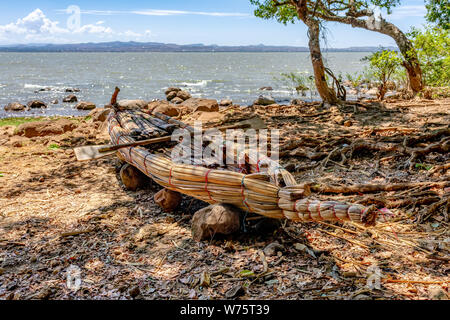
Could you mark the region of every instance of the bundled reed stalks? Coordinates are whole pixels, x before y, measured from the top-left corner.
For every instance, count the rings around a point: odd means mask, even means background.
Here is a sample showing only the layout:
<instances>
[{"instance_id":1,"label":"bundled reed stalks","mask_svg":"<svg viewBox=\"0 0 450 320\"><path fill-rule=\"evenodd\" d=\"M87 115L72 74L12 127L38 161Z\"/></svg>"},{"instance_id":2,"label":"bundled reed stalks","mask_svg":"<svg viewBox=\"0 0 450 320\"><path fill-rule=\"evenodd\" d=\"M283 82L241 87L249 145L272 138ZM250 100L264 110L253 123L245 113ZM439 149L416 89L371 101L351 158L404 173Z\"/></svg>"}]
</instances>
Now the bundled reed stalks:
<instances>
[{"instance_id":1,"label":"bundled reed stalks","mask_svg":"<svg viewBox=\"0 0 450 320\"><path fill-rule=\"evenodd\" d=\"M324 202L308 198L310 194L309 187L302 185L297 185L293 176L268 158L266 166L250 166L252 172L246 174L235 171L236 167L224 167L213 169L205 167L203 163L181 164L174 163L166 153L155 153L142 147L121 148L119 157L138 169L159 184L167 189L188 195L211 204L220 203L231 204L244 210L272 218L281 219L290 219L296 221L349 221L362 222L369 225L375 224L376 214L376 208L331 201ZM122 111L109 119L109 130L112 142L116 144L134 142L133 136L129 134L135 128L129 122L129 116L124 116Z\"/></svg>"}]
</instances>

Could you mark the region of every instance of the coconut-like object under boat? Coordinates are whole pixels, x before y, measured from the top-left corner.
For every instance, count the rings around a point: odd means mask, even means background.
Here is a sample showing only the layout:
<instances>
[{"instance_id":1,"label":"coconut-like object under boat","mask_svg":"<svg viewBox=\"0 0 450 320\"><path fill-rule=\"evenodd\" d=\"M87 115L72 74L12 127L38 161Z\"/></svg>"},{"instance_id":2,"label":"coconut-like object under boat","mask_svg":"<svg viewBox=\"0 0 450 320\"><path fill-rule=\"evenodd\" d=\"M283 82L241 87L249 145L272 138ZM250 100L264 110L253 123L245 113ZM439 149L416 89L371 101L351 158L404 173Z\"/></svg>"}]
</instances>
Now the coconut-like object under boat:
<instances>
[{"instance_id":1,"label":"coconut-like object under boat","mask_svg":"<svg viewBox=\"0 0 450 320\"><path fill-rule=\"evenodd\" d=\"M175 142L164 144L123 148L118 151L118 157L143 173L157 183L167 189L193 197L211 204L230 204L243 210L270 218L283 219L304 222L315 222L320 221L337 222L352 221L371 225L375 224L377 213L377 208L334 201L321 201L313 198L307 185L298 184L289 172L267 157L255 165L248 163L243 166L210 164L204 161L193 158L189 161L181 163L173 162L170 151L177 147ZM179 121L159 113L150 114L142 110L122 110L115 108L108 118L108 128L112 145L124 144L151 138L170 136L175 128L180 128L192 132L193 128L186 125ZM244 159L248 160L250 155L246 154Z\"/></svg>"}]
</instances>

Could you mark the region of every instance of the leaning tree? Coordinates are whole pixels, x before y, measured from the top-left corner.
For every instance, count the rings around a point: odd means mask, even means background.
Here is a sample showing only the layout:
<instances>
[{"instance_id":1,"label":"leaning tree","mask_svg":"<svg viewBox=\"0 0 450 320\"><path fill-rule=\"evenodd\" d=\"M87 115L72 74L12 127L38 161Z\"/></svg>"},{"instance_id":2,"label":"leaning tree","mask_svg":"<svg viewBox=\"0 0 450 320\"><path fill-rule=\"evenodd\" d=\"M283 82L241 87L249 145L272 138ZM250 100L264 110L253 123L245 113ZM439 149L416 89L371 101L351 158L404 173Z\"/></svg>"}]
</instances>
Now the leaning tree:
<instances>
[{"instance_id":1,"label":"leaning tree","mask_svg":"<svg viewBox=\"0 0 450 320\"><path fill-rule=\"evenodd\" d=\"M316 87L320 96L325 103L336 104L339 100L334 89L328 85L326 78L326 68L323 62L322 54L320 44L321 20L315 14L311 13L311 7L312 1L288 1L280 2L276 0L249 0L252 4L257 6L255 13L256 16L264 19L275 19L283 24L294 23L299 19L308 27L309 47L313 68Z\"/></svg>"},{"instance_id":2,"label":"leaning tree","mask_svg":"<svg viewBox=\"0 0 450 320\"><path fill-rule=\"evenodd\" d=\"M394 39L404 59L403 64L407 72L410 82L411 89L416 93L423 89L422 71L420 65L416 52L411 42L403 32L398 27L382 18L381 16L375 17L372 8L386 9L390 14L392 9L400 3L400 0L250 0L250 2L258 6L255 12L257 16L264 18L275 18L279 21L285 23L295 21L295 14L308 25L309 30L311 37L311 29L307 23L306 20L316 21L319 26L321 21L328 21L342 23L387 35ZM304 17L308 17L305 21Z\"/></svg>"}]
</instances>

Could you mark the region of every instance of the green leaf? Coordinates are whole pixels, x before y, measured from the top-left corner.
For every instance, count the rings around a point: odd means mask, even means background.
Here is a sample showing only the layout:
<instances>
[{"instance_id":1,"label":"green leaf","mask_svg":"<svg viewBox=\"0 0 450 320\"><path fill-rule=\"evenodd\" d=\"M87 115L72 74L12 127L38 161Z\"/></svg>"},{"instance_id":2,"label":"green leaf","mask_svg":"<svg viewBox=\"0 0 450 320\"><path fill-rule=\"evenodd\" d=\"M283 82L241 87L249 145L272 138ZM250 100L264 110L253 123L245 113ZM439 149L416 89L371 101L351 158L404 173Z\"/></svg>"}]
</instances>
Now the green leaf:
<instances>
[{"instance_id":1,"label":"green leaf","mask_svg":"<svg viewBox=\"0 0 450 320\"><path fill-rule=\"evenodd\" d=\"M49 147L50 150L56 150L60 149L60 146L56 144L51 144Z\"/></svg>"},{"instance_id":2,"label":"green leaf","mask_svg":"<svg viewBox=\"0 0 450 320\"><path fill-rule=\"evenodd\" d=\"M241 270L243 271L239 271L241 272L239 273L241 277L251 277L255 275L255 273L253 271L249 270Z\"/></svg>"},{"instance_id":3,"label":"green leaf","mask_svg":"<svg viewBox=\"0 0 450 320\"><path fill-rule=\"evenodd\" d=\"M419 169L423 169L427 171L431 170L433 167L432 165L417 163L415 166L415 168Z\"/></svg>"}]
</instances>

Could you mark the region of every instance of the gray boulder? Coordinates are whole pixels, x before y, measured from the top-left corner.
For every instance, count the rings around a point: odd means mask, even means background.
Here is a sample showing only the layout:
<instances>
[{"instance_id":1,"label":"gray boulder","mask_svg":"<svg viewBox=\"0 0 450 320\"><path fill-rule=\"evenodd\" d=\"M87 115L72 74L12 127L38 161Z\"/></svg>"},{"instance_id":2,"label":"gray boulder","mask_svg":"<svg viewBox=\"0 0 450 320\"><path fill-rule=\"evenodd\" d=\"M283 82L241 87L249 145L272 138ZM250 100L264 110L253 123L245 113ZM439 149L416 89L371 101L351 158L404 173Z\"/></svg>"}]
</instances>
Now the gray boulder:
<instances>
[{"instance_id":1,"label":"gray boulder","mask_svg":"<svg viewBox=\"0 0 450 320\"><path fill-rule=\"evenodd\" d=\"M190 98L182 103L181 106L188 108L191 112L203 111L206 112L215 112L219 111L219 106L217 100L212 99Z\"/></svg>"},{"instance_id":2,"label":"gray boulder","mask_svg":"<svg viewBox=\"0 0 450 320\"><path fill-rule=\"evenodd\" d=\"M43 102L39 100L34 100L29 102L28 101L27 106L32 109L43 108L47 108L47 105Z\"/></svg>"},{"instance_id":3,"label":"gray boulder","mask_svg":"<svg viewBox=\"0 0 450 320\"><path fill-rule=\"evenodd\" d=\"M70 95L66 97L63 100L64 103L73 103L78 101L77 97L74 95Z\"/></svg>"},{"instance_id":4,"label":"gray boulder","mask_svg":"<svg viewBox=\"0 0 450 320\"><path fill-rule=\"evenodd\" d=\"M148 103L147 101L141 100L120 100L122 101L118 101L118 105L120 108L127 109L141 109L147 107Z\"/></svg>"},{"instance_id":5,"label":"gray boulder","mask_svg":"<svg viewBox=\"0 0 450 320\"><path fill-rule=\"evenodd\" d=\"M82 101L76 105L76 109L81 110L92 110L96 108L96 105L94 103L90 102L88 102Z\"/></svg>"},{"instance_id":6,"label":"gray boulder","mask_svg":"<svg viewBox=\"0 0 450 320\"><path fill-rule=\"evenodd\" d=\"M27 107L18 102L12 102L14 103L10 103L4 107L4 110L7 111L15 111L13 112L23 111L27 109Z\"/></svg>"},{"instance_id":7,"label":"gray boulder","mask_svg":"<svg viewBox=\"0 0 450 320\"><path fill-rule=\"evenodd\" d=\"M255 99L254 105L263 105L263 106L275 104L276 103L274 99L270 96L265 96L261 95L256 101Z\"/></svg>"},{"instance_id":8,"label":"gray boulder","mask_svg":"<svg viewBox=\"0 0 450 320\"><path fill-rule=\"evenodd\" d=\"M216 235L220 234L223 235L228 235L236 232L240 230L240 215L238 209L230 205L222 204L218 204L216 205L212 205L196 212L194 215L192 222L192 233L194 241L200 241L210 239Z\"/></svg>"}]
</instances>

